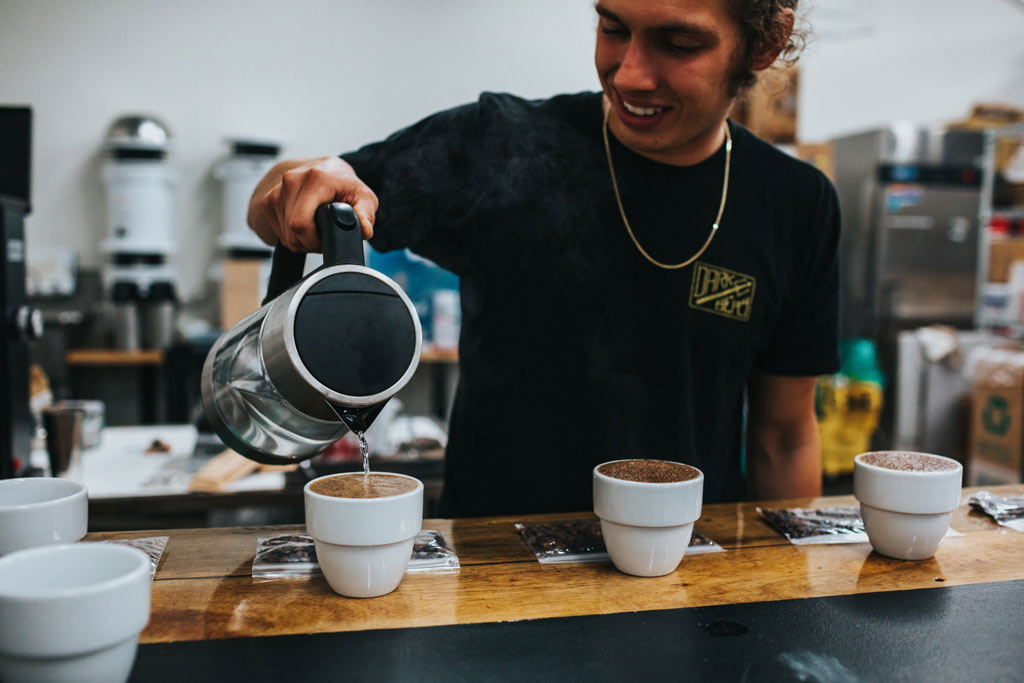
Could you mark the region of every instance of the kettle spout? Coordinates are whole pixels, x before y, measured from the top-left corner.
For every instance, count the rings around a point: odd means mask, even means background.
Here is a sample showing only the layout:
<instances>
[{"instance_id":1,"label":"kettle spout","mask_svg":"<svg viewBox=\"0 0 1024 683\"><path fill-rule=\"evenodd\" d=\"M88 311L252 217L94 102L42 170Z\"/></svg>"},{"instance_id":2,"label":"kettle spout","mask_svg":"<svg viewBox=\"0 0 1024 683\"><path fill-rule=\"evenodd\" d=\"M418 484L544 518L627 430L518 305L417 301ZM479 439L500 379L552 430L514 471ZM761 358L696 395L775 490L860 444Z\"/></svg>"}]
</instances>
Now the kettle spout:
<instances>
[{"instance_id":1,"label":"kettle spout","mask_svg":"<svg viewBox=\"0 0 1024 683\"><path fill-rule=\"evenodd\" d=\"M384 401L370 406L357 408L328 402L328 404L349 429L357 433L363 433L371 426L388 401Z\"/></svg>"}]
</instances>

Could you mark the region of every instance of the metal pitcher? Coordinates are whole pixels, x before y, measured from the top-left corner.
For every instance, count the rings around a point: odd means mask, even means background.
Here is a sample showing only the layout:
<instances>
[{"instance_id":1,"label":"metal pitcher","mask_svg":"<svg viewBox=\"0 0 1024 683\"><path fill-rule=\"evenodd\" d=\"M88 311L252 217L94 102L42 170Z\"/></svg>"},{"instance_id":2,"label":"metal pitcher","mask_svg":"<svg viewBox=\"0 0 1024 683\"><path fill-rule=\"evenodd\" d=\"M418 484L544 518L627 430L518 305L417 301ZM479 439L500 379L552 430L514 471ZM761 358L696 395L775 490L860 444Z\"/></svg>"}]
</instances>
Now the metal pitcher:
<instances>
[{"instance_id":1,"label":"metal pitcher","mask_svg":"<svg viewBox=\"0 0 1024 683\"><path fill-rule=\"evenodd\" d=\"M390 278L365 266L359 221L349 204L333 203L319 206L314 217L324 246L324 265L293 285L294 278L301 277L304 255L291 253L280 244L276 247L267 303L223 334L208 353L202 373L202 402L207 416L224 443L244 456L265 464L287 464L316 456L351 429L363 433L390 398L406 385L418 366L422 345L422 330L416 310L406 293Z\"/></svg>"}]
</instances>

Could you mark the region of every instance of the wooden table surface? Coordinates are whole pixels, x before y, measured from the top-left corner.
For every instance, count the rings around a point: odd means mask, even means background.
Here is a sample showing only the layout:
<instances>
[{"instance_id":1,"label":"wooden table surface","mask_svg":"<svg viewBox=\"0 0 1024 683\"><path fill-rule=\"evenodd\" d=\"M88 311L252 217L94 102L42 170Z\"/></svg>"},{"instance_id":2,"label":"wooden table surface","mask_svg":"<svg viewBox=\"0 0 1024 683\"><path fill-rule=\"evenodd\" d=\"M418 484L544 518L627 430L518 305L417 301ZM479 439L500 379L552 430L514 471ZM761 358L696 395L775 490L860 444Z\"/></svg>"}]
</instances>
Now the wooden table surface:
<instances>
[{"instance_id":1,"label":"wooden table surface","mask_svg":"<svg viewBox=\"0 0 1024 683\"><path fill-rule=\"evenodd\" d=\"M609 562L540 565L522 541L513 523L585 518L587 513L450 520L426 519L423 528L441 530L460 558L461 570L452 574L408 574L394 593L374 599L349 599L333 593L321 575L291 579L252 579L251 565L258 537L304 531L303 526L284 526L92 533L85 540L170 536L153 584L151 619L141 639L145 643L492 622L782 600L1024 579L1024 534L1007 529L963 504L954 514L951 526L964 535L947 537L933 559L916 562L898 561L875 554L867 543L794 546L763 521L755 510L757 503L706 505L695 527L727 551L686 556L676 571L661 578L635 578L617 572ZM852 496L768 502L769 507L824 507L856 504ZM1024 485L985 488L1000 495L1023 495Z\"/></svg>"}]
</instances>

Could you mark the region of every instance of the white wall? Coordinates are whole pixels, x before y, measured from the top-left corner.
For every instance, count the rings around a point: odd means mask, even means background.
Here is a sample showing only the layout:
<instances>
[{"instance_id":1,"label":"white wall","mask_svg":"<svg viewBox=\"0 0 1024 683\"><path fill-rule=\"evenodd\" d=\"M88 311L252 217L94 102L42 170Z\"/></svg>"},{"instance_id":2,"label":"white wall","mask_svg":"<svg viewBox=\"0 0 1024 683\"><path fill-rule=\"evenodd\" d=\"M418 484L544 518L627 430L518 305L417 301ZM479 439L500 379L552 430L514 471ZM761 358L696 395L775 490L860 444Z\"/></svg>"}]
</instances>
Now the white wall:
<instances>
[{"instance_id":1,"label":"white wall","mask_svg":"<svg viewBox=\"0 0 1024 683\"><path fill-rule=\"evenodd\" d=\"M588 0L431 0L298 0L291 2L260 0L103 0L0 0L0 103L29 103L34 109L33 213L27 222L29 244L52 243L77 245L83 264L103 263L98 244L105 236L100 146L108 125L122 113L154 112L173 130L176 145L169 162L180 172L176 222L180 248L174 259L188 297L197 295L220 230L219 186L211 176L212 166L227 153L226 136L253 135L285 140L285 155L335 154L374 140L433 111L476 99L482 90L505 90L536 97L598 87L592 66L593 13Z\"/></svg>"},{"instance_id":2,"label":"white wall","mask_svg":"<svg viewBox=\"0 0 1024 683\"><path fill-rule=\"evenodd\" d=\"M438 109L475 99L481 90L510 91L533 97L598 87L592 66L593 16L591 0L300 0L285 2L262 0L0 0L0 103L28 103L35 111L33 190L35 210L28 223L29 244L66 244L78 247L84 265L102 264L98 243L105 237L103 190L98 173L102 138L112 119L129 112L153 112L170 125L177 143L170 161L179 172L176 225L181 249L174 259L188 298L199 295L219 230L219 189L209 172L226 151L226 136L255 135L284 140L286 156L336 153L375 139ZM1024 12L1010 0L816 0L809 16L821 15L826 28L802 59L801 138L814 141L900 117L921 122L957 118L976 100L1001 100L1024 106Z\"/></svg>"},{"instance_id":3,"label":"white wall","mask_svg":"<svg viewBox=\"0 0 1024 683\"><path fill-rule=\"evenodd\" d=\"M804 140L823 140L844 133L867 129L895 119L921 123L945 122L965 117L975 101L1002 101L1024 108L1024 3L1015 0L814 0L806 6L818 37L810 43L801 62L800 135Z\"/></svg>"}]
</instances>

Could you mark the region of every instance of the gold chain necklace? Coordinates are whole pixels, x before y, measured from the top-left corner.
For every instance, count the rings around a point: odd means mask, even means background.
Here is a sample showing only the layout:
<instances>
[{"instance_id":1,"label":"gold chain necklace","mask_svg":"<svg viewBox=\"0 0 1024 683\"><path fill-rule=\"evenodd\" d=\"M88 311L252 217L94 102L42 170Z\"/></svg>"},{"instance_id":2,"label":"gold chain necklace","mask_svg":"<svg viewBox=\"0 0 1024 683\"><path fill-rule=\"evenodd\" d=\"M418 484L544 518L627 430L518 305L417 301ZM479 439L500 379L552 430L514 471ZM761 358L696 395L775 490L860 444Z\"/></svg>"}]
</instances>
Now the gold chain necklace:
<instances>
[{"instance_id":1,"label":"gold chain necklace","mask_svg":"<svg viewBox=\"0 0 1024 683\"><path fill-rule=\"evenodd\" d=\"M682 268L688 266L703 254L710 244L718 230L726 202L728 186L732 144L728 123L725 124L726 152L722 193L717 215L710 232L704 244L695 254L685 261L677 264L665 264L655 259L641 246L632 229L626 215L618 186L609 143L608 132L609 128L608 124L611 107L610 103L605 109L602 130L606 154L615 196L623 222L631 239L638 250L649 262L658 267L669 270Z\"/></svg>"}]
</instances>

